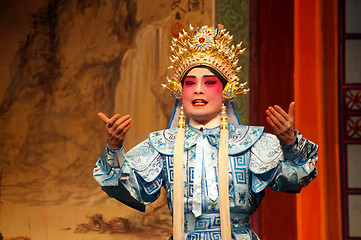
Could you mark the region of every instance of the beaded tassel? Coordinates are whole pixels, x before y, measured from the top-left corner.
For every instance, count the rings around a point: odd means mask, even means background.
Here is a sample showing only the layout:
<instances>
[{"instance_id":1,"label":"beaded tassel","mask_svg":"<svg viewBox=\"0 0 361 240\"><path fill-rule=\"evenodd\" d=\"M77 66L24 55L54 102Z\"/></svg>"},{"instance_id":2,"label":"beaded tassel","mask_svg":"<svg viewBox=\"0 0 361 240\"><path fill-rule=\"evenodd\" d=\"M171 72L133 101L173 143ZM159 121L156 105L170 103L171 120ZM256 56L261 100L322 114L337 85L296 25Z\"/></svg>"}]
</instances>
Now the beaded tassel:
<instances>
[{"instance_id":1,"label":"beaded tassel","mask_svg":"<svg viewBox=\"0 0 361 240\"><path fill-rule=\"evenodd\" d=\"M175 142L174 157L174 173L173 196L173 240L183 240L184 230L184 197L183 174L183 160L184 146L185 124L185 117L182 105L180 109L180 114L178 124L178 128Z\"/></svg>"},{"instance_id":2,"label":"beaded tassel","mask_svg":"<svg viewBox=\"0 0 361 240\"><path fill-rule=\"evenodd\" d=\"M229 204L229 190L228 169L229 165L228 146L228 125L226 113L226 108L224 104L222 104L221 112L220 137L220 141L218 161L219 196L220 210L221 232L221 240L231 240L231 230Z\"/></svg>"}]
</instances>

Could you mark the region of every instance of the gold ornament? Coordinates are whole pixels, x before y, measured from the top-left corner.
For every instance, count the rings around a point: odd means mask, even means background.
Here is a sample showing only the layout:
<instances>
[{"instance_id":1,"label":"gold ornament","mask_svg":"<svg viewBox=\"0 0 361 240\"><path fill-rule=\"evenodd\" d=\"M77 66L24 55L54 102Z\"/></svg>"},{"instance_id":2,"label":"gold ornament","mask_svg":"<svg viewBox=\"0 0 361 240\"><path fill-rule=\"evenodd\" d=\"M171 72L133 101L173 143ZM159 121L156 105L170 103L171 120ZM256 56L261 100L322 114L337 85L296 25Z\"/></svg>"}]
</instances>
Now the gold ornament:
<instances>
[{"instance_id":1,"label":"gold ornament","mask_svg":"<svg viewBox=\"0 0 361 240\"><path fill-rule=\"evenodd\" d=\"M241 49L242 43L241 42L235 46L231 44L233 37L224 29L222 25L218 25L218 30L213 27L203 26L195 29L190 25L189 34L183 29L178 38L173 38L171 46L172 54L170 58L172 64L167 68L175 70L171 79L168 78L168 84L162 84L162 86L170 91L172 96L177 99L182 99L182 90L181 81L187 71L193 67L201 65L207 66L212 68L218 72L223 77L227 80L227 83L222 94L224 99L232 99L238 94L245 94L250 90L245 88L246 83L241 83L236 73L240 71L242 67L237 67L238 61L238 56L242 54L245 50L245 48Z\"/></svg>"},{"instance_id":2,"label":"gold ornament","mask_svg":"<svg viewBox=\"0 0 361 240\"><path fill-rule=\"evenodd\" d=\"M221 131L223 129L228 129L228 123L227 119L228 120L226 111L226 107L223 102L221 109L221 122L220 127Z\"/></svg>"}]
</instances>

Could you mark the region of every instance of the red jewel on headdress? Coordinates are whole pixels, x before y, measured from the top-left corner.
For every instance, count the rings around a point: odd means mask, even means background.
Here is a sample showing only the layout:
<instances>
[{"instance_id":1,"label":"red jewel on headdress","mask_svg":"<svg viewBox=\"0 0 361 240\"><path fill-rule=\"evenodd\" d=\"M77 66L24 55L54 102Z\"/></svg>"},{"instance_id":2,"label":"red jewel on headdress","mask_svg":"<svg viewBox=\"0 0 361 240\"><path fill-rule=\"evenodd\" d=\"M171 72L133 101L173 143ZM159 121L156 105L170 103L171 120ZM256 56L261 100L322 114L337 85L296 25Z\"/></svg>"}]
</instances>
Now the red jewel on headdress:
<instances>
[{"instance_id":1,"label":"red jewel on headdress","mask_svg":"<svg viewBox=\"0 0 361 240\"><path fill-rule=\"evenodd\" d=\"M203 43L205 41L204 37L201 37L199 40L200 43Z\"/></svg>"}]
</instances>

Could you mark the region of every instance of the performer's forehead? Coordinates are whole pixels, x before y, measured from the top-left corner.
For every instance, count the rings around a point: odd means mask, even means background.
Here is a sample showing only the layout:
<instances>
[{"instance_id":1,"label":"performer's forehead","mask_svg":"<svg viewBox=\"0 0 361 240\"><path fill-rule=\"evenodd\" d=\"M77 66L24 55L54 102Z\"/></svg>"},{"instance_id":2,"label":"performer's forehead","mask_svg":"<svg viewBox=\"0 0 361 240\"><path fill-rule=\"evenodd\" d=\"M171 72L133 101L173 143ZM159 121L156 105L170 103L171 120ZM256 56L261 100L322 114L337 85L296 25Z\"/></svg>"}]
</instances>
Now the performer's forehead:
<instances>
[{"instance_id":1,"label":"performer's forehead","mask_svg":"<svg viewBox=\"0 0 361 240\"><path fill-rule=\"evenodd\" d=\"M184 76L181 82L182 82L182 86L184 84L184 80L187 75L188 77L188 75L192 70L197 68L201 68L209 70L210 74L208 75L213 75L217 77L221 82L224 88L224 86L225 86L227 82L216 70L211 67L203 65L199 65L195 66L189 69Z\"/></svg>"},{"instance_id":2,"label":"performer's forehead","mask_svg":"<svg viewBox=\"0 0 361 240\"><path fill-rule=\"evenodd\" d=\"M198 75L207 76L214 76L216 75L209 70L210 69L200 67L198 68L194 68L189 71L186 76L187 77L192 76L190 77L195 77L196 75L200 76Z\"/></svg>"}]
</instances>

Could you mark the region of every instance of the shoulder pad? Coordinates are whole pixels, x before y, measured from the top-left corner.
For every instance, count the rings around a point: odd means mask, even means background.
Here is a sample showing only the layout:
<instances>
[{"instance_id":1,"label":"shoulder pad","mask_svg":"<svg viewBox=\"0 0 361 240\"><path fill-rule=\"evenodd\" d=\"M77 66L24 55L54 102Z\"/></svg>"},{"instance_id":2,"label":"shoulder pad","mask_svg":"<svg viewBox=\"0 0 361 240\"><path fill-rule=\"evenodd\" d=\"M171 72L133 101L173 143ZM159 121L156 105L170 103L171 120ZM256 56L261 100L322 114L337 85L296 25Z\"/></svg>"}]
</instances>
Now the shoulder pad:
<instances>
[{"instance_id":1,"label":"shoulder pad","mask_svg":"<svg viewBox=\"0 0 361 240\"><path fill-rule=\"evenodd\" d=\"M164 155L173 155L175 143L176 136L177 132L177 128L169 128L171 129L167 129L156 132L150 133L148 137L151 144L152 144L153 148L157 150L160 153ZM186 126L185 133L185 137L184 148L187 149L195 145L196 145L199 134L198 134L188 126Z\"/></svg>"},{"instance_id":2,"label":"shoulder pad","mask_svg":"<svg viewBox=\"0 0 361 240\"><path fill-rule=\"evenodd\" d=\"M275 135L264 133L258 141L252 146L251 151L251 158L249 167L252 172L258 174L262 174L267 172L276 167L280 161L284 160L283 152L279 141Z\"/></svg>"},{"instance_id":3,"label":"shoulder pad","mask_svg":"<svg viewBox=\"0 0 361 240\"><path fill-rule=\"evenodd\" d=\"M233 125L229 125L229 155L235 155L247 150L257 142L263 133L264 127L252 126L245 126L241 125L239 126Z\"/></svg>"},{"instance_id":4,"label":"shoulder pad","mask_svg":"<svg viewBox=\"0 0 361 240\"><path fill-rule=\"evenodd\" d=\"M161 156L151 145L148 140L146 140L136 146L126 153L125 156L129 165L147 182L153 181L161 173L163 166L163 160Z\"/></svg>"},{"instance_id":5,"label":"shoulder pad","mask_svg":"<svg viewBox=\"0 0 361 240\"><path fill-rule=\"evenodd\" d=\"M177 131L177 128L169 128L171 129L160 130L162 131L153 132L148 135L149 140L154 149L160 153L166 155L173 155L174 148Z\"/></svg>"}]
</instances>

